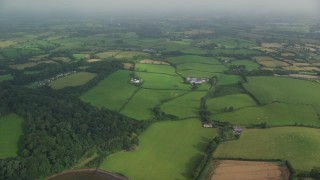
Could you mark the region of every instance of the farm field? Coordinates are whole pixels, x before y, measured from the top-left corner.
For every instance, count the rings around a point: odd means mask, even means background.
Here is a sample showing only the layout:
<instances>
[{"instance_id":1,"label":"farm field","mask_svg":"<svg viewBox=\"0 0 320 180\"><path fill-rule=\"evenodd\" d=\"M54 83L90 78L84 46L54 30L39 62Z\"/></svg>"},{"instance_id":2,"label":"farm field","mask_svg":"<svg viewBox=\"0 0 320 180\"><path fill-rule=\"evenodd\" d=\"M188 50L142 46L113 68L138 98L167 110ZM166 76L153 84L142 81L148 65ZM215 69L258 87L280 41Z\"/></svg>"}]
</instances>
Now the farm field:
<instances>
[{"instance_id":1,"label":"farm field","mask_svg":"<svg viewBox=\"0 0 320 180\"><path fill-rule=\"evenodd\" d=\"M11 157L15 157L17 155L18 149L18 145L19 137L23 135L23 131L22 127L23 119L20 117L14 114L9 114L0 117L0 147L1 145L0 152L0 159Z\"/></svg>"},{"instance_id":2,"label":"farm field","mask_svg":"<svg viewBox=\"0 0 320 180\"><path fill-rule=\"evenodd\" d=\"M146 57L144 58L150 57L150 54L145 52L133 51L120 51L115 57L115 58L120 59L132 58L140 56L138 57Z\"/></svg>"},{"instance_id":3,"label":"farm field","mask_svg":"<svg viewBox=\"0 0 320 180\"><path fill-rule=\"evenodd\" d=\"M88 54L73 54L73 57L78 60L83 60L88 58Z\"/></svg>"},{"instance_id":4,"label":"farm field","mask_svg":"<svg viewBox=\"0 0 320 180\"><path fill-rule=\"evenodd\" d=\"M164 89L171 90L169 89L184 90L190 90L192 85L184 83L184 81L181 76L175 75L171 75L152 73L138 72L134 73L140 78L142 78L143 82L142 86L143 88L154 89Z\"/></svg>"},{"instance_id":5,"label":"farm field","mask_svg":"<svg viewBox=\"0 0 320 180\"><path fill-rule=\"evenodd\" d=\"M238 75L221 75L219 78L218 83L217 81L217 85L229 85L238 84L238 83L243 81L243 79Z\"/></svg>"},{"instance_id":6,"label":"farm field","mask_svg":"<svg viewBox=\"0 0 320 180\"><path fill-rule=\"evenodd\" d=\"M191 55L184 55L186 56L181 56L169 58L167 60L171 63L175 64L190 63L197 63L208 64L217 65L221 65L221 63L216 59L212 57L207 57Z\"/></svg>"},{"instance_id":7,"label":"farm field","mask_svg":"<svg viewBox=\"0 0 320 180\"><path fill-rule=\"evenodd\" d=\"M277 60L271 57L267 56L257 56L253 58L257 61L257 62L263 66L267 67L267 68L284 67L289 66L289 64L285 62Z\"/></svg>"},{"instance_id":8,"label":"farm field","mask_svg":"<svg viewBox=\"0 0 320 180\"><path fill-rule=\"evenodd\" d=\"M256 42L251 41L242 39L235 38L221 37L213 40L216 44L221 45L222 45L226 48L245 48L252 47L256 46Z\"/></svg>"},{"instance_id":9,"label":"farm field","mask_svg":"<svg viewBox=\"0 0 320 180\"><path fill-rule=\"evenodd\" d=\"M212 65L197 63L185 63L177 65L177 71L180 72L186 70L193 70L209 72L218 73L228 69L223 65Z\"/></svg>"},{"instance_id":10,"label":"farm field","mask_svg":"<svg viewBox=\"0 0 320 180\"><path fill-rule=\"evenodd\" d=\"M12 80L13 78L14 77L10 74L3 74L5 75L0 75L0 82L7 80Z\"/></svg>"},{"instance_id":11,"label":"farm field","mask_svg":"<svg viewBox=\"0 0 320 180\"><path fill-rule=\"evenodd\" d=\"M213 98L206 101L207 108L209 111L218 112L223 112L225 108L234 107L232 108L237 109L251 106L255 106L257 105L255 101L249 96L246 94L231 94L233 95L228 95L220 97Z\"/></svg>"},{"instance_id":12,"label":"farm field","mask_svg":"<svg viewBox=\"0 0 320 180\"><path fill-rule=\"evenodd\" d=\"M104 52L96 54L98 57L104 59L104 58L108 58L116 56L119 52L120 51L106 51L108 52Z\"/></svg>"},{"instance_id":13,"label":"farm field","mask_svg":"<svg viewBox=\"0 0 320 180\"><path fill-rule=\"evenodd\" d=\"M96 74L87 72L78 72L78 73L66 76L56 80L50 83L50 86L54 89L61 89L67 87L71 87L84 85L85 84L91 80L96 76Z\"/></svg>"},{"instance_id":14,"label":"farm field","mask_svg":"<svg viewBox=\"0 0 320 180\"><path fill-rule=\"evenodd\" d=\"M279 77L248 77L248 83L243 84L246 89L250 92L263 104L267 104L272 102L277 101L295 104L307 104L312 105L316 109L317 113L320 113L320 98L319 94L320 90L320 84L313 82L308 81L289 78Z\"/></svg>"},{"instance_id":15,"label":"farm field","mask_svg":"<svg viewBox=\"0 0 320 180\"><path fill-rule=\"evenodd\" d=\"M235 60L237 61L232 61L231 64L234 65L238 66L243 65L245 66L246 70L250 71L255 70L260 68L260 65L252 61L248 60Z\"/></svg>"},{"instance_id":16,"label":"farm field","mask_svg":"<svg viewBox=\"0 0 320 180\"><path fill-rule=\"evenodd\" d=\"M0 48L3 48L15 45L16 43L17 45L17 42L10 40L6 40L4 41L0 41Z\"/></svg>"},{"instance_id":17,"label":"farm field","mask_svg":"<svg viewBox=\"0 0 320 180\"><path fill-rule=\"evenodd\" d=\"M158 122L152 125L144 132L140 136L140 144L138 148L131 152L121 152L113 154L106 158L100 168L105 170L123 174L133 180L142 180L157 179L161 180L166 179L189 179L191 174L190 174L204 152L208 142L216 135L217 131L211 128L207 129L202 128L199 119L187 119L189 120L177 121L172 121Z\"/></svg>"},{"instance_id":18,"label":"farm field","mask_svg":"<svg viewBox=\"0 0 320 180\"><path fill-rule=\"evenodd\" d=\"M265 122L268 125L274 126L279 125L304 125L315 126L320 127L320 121L317 114L311 105L300 105L280 103L272 103L264 106L252 107L248 107L244 108L231 112L224 113L212 115L213 119L221 121L227 121L234 124L239 125L253 125L263 123Z\"/></svg>"},{"instance_id":19,"label":"farm field","mask_svg":"<svg viewBox=\"0 0 320 180\"><path fill-rule=\"evenodd\" d=\"M42 63L57 63L51 60L47 60L47 61L31 62L26 63L22 64L20 64L10 65L11 68L15 69L22 70L26 68L35 66Z\"/></svg>"},{"instance_id":20,"label":"farm field","mask_svg":"<svg viewBox=\"0 0 320 180\"><path fill-rule=\"evenodd\" d=\"M278 127L280 128L260 129L245 129L242 133L239 140L223 142L214 153L214 157L221 158L233 158L256 159L277 159L288 160L296 171L310 171L313 167L318 166L320 159L320 138L319 140L320 133L319 129L296 127Z\"/></svg>"},{"instance_id":21,"label":"farm field","mask_svg":"<svg viewBox=\"0 0 320 180\"><path fill-rule=\"evenodd\" d=\"M222 73L207 72L205 71L193 70L182 70L184 71L180 71L177 73L185 78L190 77L201 78L205 77L210 78L214 76L218 76Z\"/></svg>"},{"instance_id":22,"label":"farm field","mask_svg":"<svg viewBox=\"0 0 320 180\"><path fill-rule=\"evenodd\" d=\"M206 91L201 91L203 92L191 92L175 99L171 101L165 103L160 106L160 109L165 113L174 115L180 118L187 118L194 117L198 117L199 110L200 104L200 99L206 95Z\"/></svg>"},{"instance_id":23,"label":"farm field","mask_svg":"<svg viewBox=\"0 0 320 180\"><path fill-rule=\"evenodd\" d=\"M145 120L149 119L153 116L153 112L152 111L154 107L165 101L167 101L177 97L187 92L188 91L168 90L158 90L140 89L134 96L121 112L122 113L130 117L140 120Z\"/></svg>"},{"instance_id":24,"label":"farm field","mask_svg":"<svg viewBox=\"0 0 320 180\"><path fill-rule=\"evenodd\" d=\"M141 72L145 72L158 73L162 74L177 75L174 68L172 66L164 65L147 64L136 64L135 67L135 71Z\"/></svg>"},{"instance_id":25,"label":"farm field","mask_svg":"<svg viewBox=\"0 0 320 180\"><path fill-rule=\"evenodd\" d=\"M143 60L142 60L138 63L145 64L159 64L166 65L170 65L170 64L164 61L158 60L151 60L145 59Z\"/></svg>"},{"instance_id":26,"label":"farm field","mask_svg":"<svg viewBox=\"0 0 320 180\"><path fill-rule=\"evenodd\" d=\"M273 162L246 161L223 160L219 161L215 161L213 167L213 174L211 178L211 180L220 180L235 179L239 180L258 179L288 180L289 178L289 170L285 167Z\"/></svg>"},{"instance_id":27,"label":"farm field","mask_svg":"<svg viewBox=\"0 0 320 180\"><path fill-rule=\"evenodd\" d=\"M124 70L120 70L110 75L103 80L96 86L81 96L81 100L88 102L95 106L100 107L104 107L108 108L112 110L119 110L125 102L129 101L128 100L132 95L138 88L134 86L129 83L130 79L130 76L131 72L129 71Z\"/></svg>"}]
</instances>

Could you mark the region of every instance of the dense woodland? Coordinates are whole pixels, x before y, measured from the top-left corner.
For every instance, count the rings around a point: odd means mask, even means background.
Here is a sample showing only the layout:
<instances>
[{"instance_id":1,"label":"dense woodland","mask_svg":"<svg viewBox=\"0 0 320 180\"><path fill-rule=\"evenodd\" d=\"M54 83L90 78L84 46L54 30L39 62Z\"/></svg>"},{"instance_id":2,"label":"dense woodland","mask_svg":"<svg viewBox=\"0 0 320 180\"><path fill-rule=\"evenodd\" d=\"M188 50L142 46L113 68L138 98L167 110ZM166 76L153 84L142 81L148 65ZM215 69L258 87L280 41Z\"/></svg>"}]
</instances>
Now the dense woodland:
<instances>
[{"instance_id":1,"label":"dense woodland","mask_svg":"<svg viewBox=\"0 0 320 180\"><path fill-rule=\"evenodd\" d=\"M123 149L129 149L139 143L137 136L149 124L140 122L111 111L104 109L98 109L81 101L65 92L58 92L46 87L36 89L18 88L14 85L2 85L0 91L1 104L0 106L1 116L10 113L15 113L25 119L24 128L23 126L24 135L20 142L19 147L18 157L6 159L0 161L0 179L35 179L40 177L44 177L71 167L85 154L92 151L101 153L101 157L112 152ZM112 72L112 62L99 67L104 69L104 74ZM98 72L99 68L92 68L92 71ZM106 71L109 66L110 72Z\"/></svg>"}]
</instances>

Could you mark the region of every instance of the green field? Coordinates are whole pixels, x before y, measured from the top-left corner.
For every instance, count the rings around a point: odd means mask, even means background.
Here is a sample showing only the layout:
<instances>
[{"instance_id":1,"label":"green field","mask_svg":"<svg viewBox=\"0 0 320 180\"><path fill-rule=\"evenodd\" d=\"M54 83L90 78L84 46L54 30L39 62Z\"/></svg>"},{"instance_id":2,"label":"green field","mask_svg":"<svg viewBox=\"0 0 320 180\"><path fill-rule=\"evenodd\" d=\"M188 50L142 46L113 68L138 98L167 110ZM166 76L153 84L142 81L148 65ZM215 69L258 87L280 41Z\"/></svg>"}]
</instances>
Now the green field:
<instances>
[{"instance_id":1,"label":"green field","mask_svg":"<svg viewBox=\"0 0 320 180\"><path fill-rule=\"evenodd\" d=\"M102 169L123 174L133 180L158 180L171 179L191 179L190 175L199 159L204 152L208 141L216 135L217 131L211 128L207 129L202 128L199 119L188 119L190 120L158 122L152 125L144 132L141 135L139 139L140 143L139 147L133 152L120 152L107 157L101 166Z\"/></svg>"},{"instance_id":2,"label":"green field","mask_svg":"<svg viewBox=\"0 0 320 180\"><path fill-rule=\"evenodd\" d=\"M129 83L130 79L130 75L131 73L130 71L120 70L110 75L103 80L96 86L81 96L81 99L86 102L88 102L95 106L100 107L104 107L108 108L112 110L119 110L125 102L127 102L129 98L138 88L134 86Z\"/></svg>"},{"instance_id":3,"label":"green field","mask_svg":"<svg viewBox=\"0 0 320 180\"><path fill-rule=\"evenodd\" d=\"M14 77L10 74L6 74L4 75L0 75L0 83L7 80L12 80Z\"/></svg>"},{"instance_id":4,"label":"green field","mask_svg":"<svg viewBox=\"0 0 320 180\"><path fill-rule=\"evenodd\" d=\"M144 72L148 72L157 73L173 75L177 75L174 68L172 66L166 65L162 65L146 64L136 64L135 67L135 71Z\"/></svg>"},{"instance_id":5,"label":"green field","mask_svg":"<svg viewBox=\"0 0 320 180\"><path fill-rule=\"evenodd\" d=\"M178 96L184 93L186 93L186 91L171 90L156 90L140 89L134 96L121 112L122 113L130 117L140 120L144 120L149 119L153 116L152 112L153 108L161 103L161 102L169 100Z\"/></svg>"},{"instance_id":6,"label":"green field","mask_svg":"<svg viewBox=\"0 0 320 180\"><path fill-rule=\"evenodd\" d=\"M201 98L205 96L207 92L203 91L205 92L191 92L187 94L173 100L165 103L160 106L161 110L166 113L174 115L180 118L186 118L193 117L197 117L199 113L200 101Z\"/></svg>"},{"instance_id":7,"label":"green field","mask_svg":"<svg viewBox=\"0 0 320 180\"><path fill-rule=\"evenodd\" d=\"M246 94L231 94L233 95L228 95L226 96L209 99L206 101L207 109L212 112L223 112L225 108L233 107L235 109L244 108L242 107L256 106L256 102L249 96Z\"/></svg>"},{"instance_id":8,"label":"green field","mask_svg":"<svg viewBox=\"0 0 320 180\"><path fill-rule=\"evenodd\" d=\"M285 127L281 128L259 129L247 129L242 132L239 140L222 142L214 153L214 157L225 158L234 158L257 159L277 159L288 160L292 164L293 168L299 171L310 171L314 167L318 167L320 160L320 130L318 129L294 127Z\"/></svg>"},{"instance_id":9,"label":"green field","mask_svg":"<svg viewBox=\"0 0 320 180\"><path fill-rule=\"evenodd\" d=\"M11 157L15 157L17 155L18 147L18 143L20 136L24 134L23 133L22 127L23 119L18 116L14 114L11 114L0 117L0 159Z\"/></svg>"},{"instance_id":10,"label":"green field","mask_svg":"<svg viewBox=\"0 0 320 180\"><path fill-rule=\"evenodd\" d=\"M232 61L231 64L234 65L238 66L243 65L245 66L246 70L251 71L251 70L255 70L260 68L260 65L252 61L248 60L235 60L237 61Z\"/></svg>"},{"instance_id":11,"label":"green field","mask_svg":"<svg viewBox=\"0 0 320 180\"><path fill-rule=\"evenodd\" d=\"M246 49L215 49L214 51L213 49L211 53L215 55L221 56L228 55L233 56L237 55L244 56L248 56L257 55L261 53L259 52L254 50Z\"/></svg>"},{"instance_id":12,"label":"green field","mask_svg":"<svg viewBox=\"0 0 320 180\"><path fill-rule=\"evenodd\" d=\"M197 70L185 70L177 72L180 73L178 74L186 78L187 77L192 77L201 78L205 77L210 78L214 76L220 76L221 73L210 72Z\"/></svg>"},{"instance_id":13,"label":"green field","mask_svg":"<svg viewBox=\"0 0 320 180\"><path fill-rule=\"evenodd\" d=\"M184 82L183 78L177 75L173 76L173 75L160 74L154 73L136 72L136 75L141 78L144 81L142 86L145 88L156 89L169 89L189 90L191 89L191 85L189 84L184 83Z\"/></svg>"},{"instance_id":14,"label":"green field","mask_svg":"<svg viewBox=\"0 0 320 180\"><path fill-rule=\"evenodd\" d=\"M9 49L5 49L1 51L3 55L4 56L11 59L19 57L20 55L17 49L11 48Z\"/></svg>"},{"instance_id":15,"label":"green field","mask_svg":"<svg viewBox=\"0 0 320 180\"><path fill-rule=\"evenodd\" d=\"M238 75L221 75L219 78L218 83L217 81L217 85L229 85L238 84L238 83L243 81L243 79Z\"/></svg>"},{"instance_id":16,"label":"green field","mask_svg":"<svg viewBox=\"0 0 320 180\"><path fill-rule=\"evenodd\" d=\"M181 56L169 58L167 60L171 63L175 64L188 63L200 63L207 64L218 65L222 64L215 58L213 57L207 57L191 55L184 55L186 56Z\"/></svg>"},{"instance_id":17,"label":"green field","mask_svg":"<svg viewBox=\"0 0 320 180\"><path fill-rule=\"evenodd\" d=\"M223 45L226 48L245 48L252 47L256 46L256 42L242 39L237 38L221 37L219 38L213 39L214 43Z\"/></svg>"},{"instance_id":18,"label":"green field","mask_svg":"<svg viewBox=\"0 0 320 180\"><path fill-rule=\"evenodd\" d=\"M120 59L128 59L136 57L150 57L150 54L148 53L136 51L120 51L120 53L118 53L115 57L115 58Z\"/></svg>"},{"instance_id":19,"label":"green field","mask_svg":"<svg viewBox=\"0 0 320 180\"><path fill-rule=\"evenodd\" d=\"M10 65L9 67L13 68L14 69L22 70L26 68L35 66L42 63L50 63L48 64L53 63L57 63L54 61L50 60L45 60L47 61L30 62L22 64L18 64Z\"/></svg>"},{"instance_id":20,"label":"green field","mask_svg":"<svg viewBox=\"0 0 320 180\"><path fill-rule=\"evenodd\" d=\"M87 59L88 55L89 54L73 54L73 57L77 60L83 60Z\"/></svg>"},{"instance_id":21,"label":"green field","mask_svg":"<svg viewBox=\"0 0 320 180\"><path fill-rule=\"evenodd\" d=\"M108 52L104 52L96 54L99 58L104 58L102 59L107 58L108 58L116 56L119 52L120 51L106 51Z\"/></svg>"},{"instance_id":22,"label":"green field","mask_svg":"<svg viewBox=\"0 0 320 180\"><path fill-rule=\"evenodd\" d=\"M87 72L80 72L78 73L77 73L63 77L52 82L50 85L53 89L61 89L67 87L71 87L84 85L85 84L91 80L96 76L96 74Z\"/></svg>"},{"instance_id":23,"label":"green field","mask_svg":"<svg viewBox=\"0 0 320 180\"><path fill-rule=\"evenodd\" d=\"M320 126L320 121L317 114L312 106L306 105L300 105L280 103L274 103L263 106L255 107L249 107L238 110L231 112L213 115L212 114L213 119L221 121L227 121L233 124L240 125L250 125L259 124L265 122L269 125L296 125L294 124L301 125L299 124L314 126Z\"/></svg>"},{"instance_id":24,"label":"green field","mask_svg":"<svg viewBox=\"0 0 320 180\"><path fill-rule=\"evenodd\" d=\"M180 72L186 70L195 70L199 71L212 72L216 73L218 72L222 72L228 69L223 65L213 65L197 63L185 63L177 65L177 71Z\"/></svg>"},{"instance_id":25,"label":"green field","mask_svg":"<svg viewBox=\"0 0 320 180\"><path fill-rule=\"evenodd\" d=\"M288 78L278 77L247 77L249 83L244 83L244 87L250 92L263 104L271 103L272 102L277 101L295 104L308 104L313 106L320 115L320 85L319 83L302 80Z\"/></svg>"}]
</instances>

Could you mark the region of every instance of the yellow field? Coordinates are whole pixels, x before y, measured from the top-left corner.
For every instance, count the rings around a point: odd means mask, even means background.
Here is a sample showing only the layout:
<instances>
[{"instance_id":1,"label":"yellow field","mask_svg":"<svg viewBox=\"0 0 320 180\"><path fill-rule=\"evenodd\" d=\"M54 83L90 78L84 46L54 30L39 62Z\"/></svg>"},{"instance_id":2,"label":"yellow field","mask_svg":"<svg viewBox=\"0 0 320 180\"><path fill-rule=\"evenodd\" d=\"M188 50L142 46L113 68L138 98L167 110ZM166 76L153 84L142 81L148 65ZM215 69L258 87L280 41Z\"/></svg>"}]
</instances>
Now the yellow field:
<instances>
[{"instance_id":1,"label":"yellow field","mask_svg":"<svg viewBox=\"0 0 320 180\"><path fill-rule=\"evenodd\" d=\"M119 52L120 51L106 51L108 52L104 52L96 54L99 58L108 58L116 56Z\"/></svg>"},{"instance_id":2,"label":"yellow field","mask_svg":"<svg viewBox=\"0 0 320 180\"><path fill-rule=\"evenodd\" d=\"M3 48L11 46L17 44L16 42L9 40L5 40L7 41L0 41L0 48Z\"/></svg>"},{"instance_id":3,"label":"yellow field","mask_svg":"<svg viewBox=\"0 0 320 180\"><path fill-rule=\"evenodd\" d=\"M303 69L297 66L286 66L288 67L284 67L282 68L286 70L297 71L302 71Z\"/></svg>"},{"instance_id":4,"label":"yellow field","mask_svg":"<svg viewBox=\"0 0 320 180\"><path fill-rule=\"evenodd\" d=\"M164 61L158 60L152 60L144 59L146 60L141 60L140 63L143 64L159 64L166 65L170 65L170 64Z\"/></svg>"},{"instance_id":5,"label":"yellow field","mask_svg":"<svg viewBox=\"0 0 320 180\"><path fill-rule=\"evenodd\" d=\"M276 67L280 67L289 66L289 64L285 62L274 59L272 57L264 56L258 56L253 58L260 64L266 67L270 67L271 68Z\"/></svg>"}]
</instances>

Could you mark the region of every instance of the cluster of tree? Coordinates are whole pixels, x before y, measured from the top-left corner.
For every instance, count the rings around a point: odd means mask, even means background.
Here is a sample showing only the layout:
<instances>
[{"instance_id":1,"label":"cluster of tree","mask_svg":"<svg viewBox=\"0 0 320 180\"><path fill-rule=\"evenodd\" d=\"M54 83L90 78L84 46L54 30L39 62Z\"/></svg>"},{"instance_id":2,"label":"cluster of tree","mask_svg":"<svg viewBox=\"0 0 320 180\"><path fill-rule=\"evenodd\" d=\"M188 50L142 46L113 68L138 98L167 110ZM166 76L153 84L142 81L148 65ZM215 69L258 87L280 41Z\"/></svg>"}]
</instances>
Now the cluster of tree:
<instances>
[{"instance_id":1,"label":"cluster of tree","mask_svg":"<svg viewBox=\"0 0 320 180\"><path fill-rule=\"evenodd\" d=\"M204 98L201 98L200 102L200 106L199 115L202 122L207 123L211 121L210 118L211 113L210 112L207 108L206 103L206 97L202 97Z\"/></svg>"},{"instance_id":2,"label":"cluster of tree","mask_svg":"<svg viewBox=\"0 0 320 180\"><path fill-rule=\"evenodd\" d=\"M153 108L154 120L177 120L178 118L179 117L169 114L164 113L166 112L161 111L161 110L159 106L155 106L157 107Z\"/></svg>"},{"instance_id":3,"label":"cluster of tree","mask_svg":"<svg viewBox=\"0 0 320 180\"><path fill-rule=\"evenodd\" d=\"M131 119L115 112L104 109L98 109L71 96L46 88L33 90L24 88L19 88L11 86L7 86L0 89L0 106L1 114L11 113L15 113L24 118L24 124L23 129L24 135L20 141L18 155L17 157L0 160L0 179L35 179L53 174L72 167L88 150L96 149L100 152L111 152L123 149L129 150L138 143L137 135L149 125L148 122L142 122Z\"/></svg>"}]
</instances>

